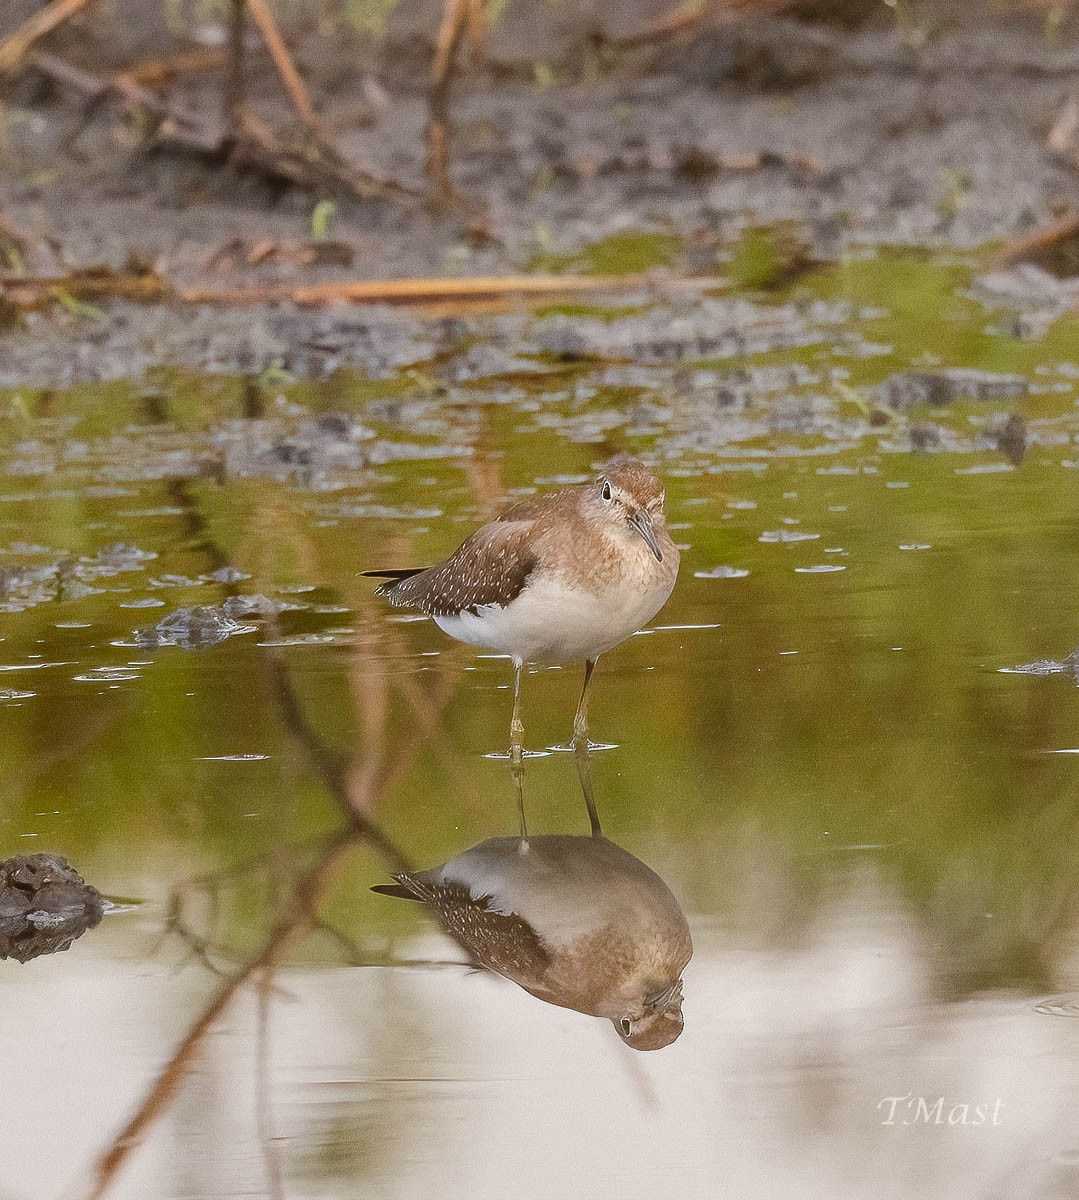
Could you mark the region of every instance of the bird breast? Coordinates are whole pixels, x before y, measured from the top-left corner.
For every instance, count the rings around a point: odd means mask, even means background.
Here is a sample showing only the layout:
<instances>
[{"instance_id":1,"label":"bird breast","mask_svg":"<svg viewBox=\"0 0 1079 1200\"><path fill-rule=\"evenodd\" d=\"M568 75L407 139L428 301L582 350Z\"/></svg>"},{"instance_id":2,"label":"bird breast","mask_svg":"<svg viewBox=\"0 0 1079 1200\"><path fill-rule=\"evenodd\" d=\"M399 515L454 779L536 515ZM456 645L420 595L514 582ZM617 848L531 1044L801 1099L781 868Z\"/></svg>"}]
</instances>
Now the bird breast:
<instances>
[{"instance_id":1,"label":"bird breast","mask_svg":"<svg viewBox=\"0 0 1079 1200\"><path fill-rule=\"evenodd\" d=\"M474 611L433 618L442 630L456 639L534 662L570 662L596 658L642 628L659 611L673 589L676 565L672 571L647 575L630 572L596 591L563 573L538 572L517 597L506 606L486 605Z\"/></svg>"}]
</instances>

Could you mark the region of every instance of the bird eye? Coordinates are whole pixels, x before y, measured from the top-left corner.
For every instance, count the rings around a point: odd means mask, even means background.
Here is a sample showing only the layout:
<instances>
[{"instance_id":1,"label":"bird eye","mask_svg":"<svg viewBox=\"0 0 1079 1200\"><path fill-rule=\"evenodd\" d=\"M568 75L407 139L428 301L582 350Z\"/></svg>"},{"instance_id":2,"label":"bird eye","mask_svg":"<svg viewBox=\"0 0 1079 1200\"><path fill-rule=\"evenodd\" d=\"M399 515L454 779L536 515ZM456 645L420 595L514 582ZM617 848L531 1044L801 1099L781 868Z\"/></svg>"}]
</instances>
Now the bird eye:
<instances>
[{"instance_id":1,"label":"bird eye","mask_svg":"<svg viewBox=\"0 0 1079 1200\"><path fill-rule=\"evenodd\" d=\"M628 1037L632 1032L632 1022L628 1017L624 1017L619 1020L619 1027L623 1036Z\"/></svg>"},{"instance_id":2,"label":"bird eye","mask_svg":"<svg viewBox=\"0 0 1079 1200\"><path fill-rule=\"evenodd\" d=\"M601 491L601 496L604 501L609 502L612 500L612 490L609 481L604 480Z\"/></svg>"}]
</instances>

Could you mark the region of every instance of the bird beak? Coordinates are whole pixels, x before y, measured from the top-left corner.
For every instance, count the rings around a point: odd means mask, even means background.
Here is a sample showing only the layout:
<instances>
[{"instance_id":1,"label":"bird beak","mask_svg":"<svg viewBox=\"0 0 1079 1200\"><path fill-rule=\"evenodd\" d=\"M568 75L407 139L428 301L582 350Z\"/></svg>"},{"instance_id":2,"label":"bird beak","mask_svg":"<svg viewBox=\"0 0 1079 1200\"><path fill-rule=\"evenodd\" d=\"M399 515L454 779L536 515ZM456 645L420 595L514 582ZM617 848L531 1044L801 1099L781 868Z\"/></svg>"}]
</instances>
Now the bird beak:
<instances>
[{"instance_id":1,"label":"bird beak","mask_svg":"<svg viewBox=\"0 0 1079 1200\"><path fill-rule=\"evenodd\" d=\"M628 520L630 525L634 530L645 542L657 561L662 562L662 554L651 517L644 510L638 510L629 514Z\"/></svg>"}]
</instances>

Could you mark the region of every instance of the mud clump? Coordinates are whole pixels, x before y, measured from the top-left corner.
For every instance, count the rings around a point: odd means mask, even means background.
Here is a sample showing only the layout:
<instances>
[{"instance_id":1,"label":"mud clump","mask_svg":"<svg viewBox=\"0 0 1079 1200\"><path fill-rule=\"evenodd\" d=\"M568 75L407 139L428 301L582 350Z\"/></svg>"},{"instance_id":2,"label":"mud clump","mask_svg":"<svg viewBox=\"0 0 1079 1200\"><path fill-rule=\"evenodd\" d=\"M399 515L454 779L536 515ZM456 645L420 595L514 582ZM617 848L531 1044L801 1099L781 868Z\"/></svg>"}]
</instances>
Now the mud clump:
<instances>
[{"instance_id":1,"label":"mud clump","mask_svg":"<svg viewBox=\"0 0 1079 1200\"><path fill-rule=\"evenodd\" d=\"M64 858L49 853L29 856L19 856L0 862L0 959L12 958L23 963L42 955L65 951L88 929L95 927L104 915L105 901L99 892L85 881Z\"/></svg>"},{"instance_id":2,"label":"mud clump","mask_svg":"<svg viewBox=\"0 0 1079 1200\"><path fill-rule=\"evenodd\" d=\"M892 375L880 385L879 393L882 404L897 412L919 407L943 407L962 400L981 402L996 402L1025 396L1029 391L1029 381L1022 376L999 374L980 370L955 368L932 372L901 372Z\"/></svg>"},{"instance_id":3,"label":"mud clump","mask_svg":"<svg viewBox=\"0 0 1079 1200\"><path fill-rule=\"evenodd\" d=\"M257 626L244 623L245 618L271 618L288 606L263 595L241 595L229 597L220 605L207 605L176 609L153 626L135 631L133 644L143 649L156 649L168 646L176 646L183 649L203 649L220 643L232 637L257 631Z\"/></svg>"}]
</instances>

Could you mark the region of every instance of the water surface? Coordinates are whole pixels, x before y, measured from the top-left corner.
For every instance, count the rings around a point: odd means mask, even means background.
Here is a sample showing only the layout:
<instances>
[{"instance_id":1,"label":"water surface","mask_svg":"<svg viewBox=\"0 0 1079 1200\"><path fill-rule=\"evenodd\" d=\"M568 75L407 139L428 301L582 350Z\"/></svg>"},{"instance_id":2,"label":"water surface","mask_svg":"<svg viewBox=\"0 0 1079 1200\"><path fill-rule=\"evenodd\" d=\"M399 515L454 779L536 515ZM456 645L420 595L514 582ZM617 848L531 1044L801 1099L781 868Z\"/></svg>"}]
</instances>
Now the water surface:
<instances>
[{"instance_id":1,"label":"water surface","mask_svg":"<svg viewBox=\"0 0 1079 1200\"><path fill-rule=\"evenodd\" d=\"M340 377L321 383L170 376L75 391L0 395L0 743L7 770L0 826L2 855L57 851L123 906L61 956L0 965L4 1200L90 1193L98 1162L192 1028L192 1054L107 1186L114 1196L549 1196L738 1195L1057 1196L1079 1191L1079 1026L1078 903L1079 690L1066 656L1078 646L1079 502L1074 318L1022 333L972 293L972 266L909 255L837 267L776 296L741 295L665 313L660 331L646 310L547 311L521 316L518 344L471 345L379 381ZM540 1003L504 980L470 971L423 910L369 892L405 862L426 868L517 826L507 764L510 664L451 643L430 623L387 610L359 570L432 561L513 498L587 477L616 448L644 454L659 466L683 566L677 592L654 624L601 662L592 706L594 784L606 834L661 874L687 913L696 951L685 973L685 1033L671 1048L635 1056L601 1020ZM536 833L588 833L572 756L552 752L527 760L527 813ZM524 682L526 745L538 752L567 740L581 668L535 668ZM238 971L248 974L202 1032L194 1023ZM924 378L969 367L1004 377L940 386ZM212 608L163 636L146 633L179 609ZM904 1105L888 1125L886 1097L925 1098L928 1121ZM348 805L364 823L343 833Z\"/></svg>"}]
</instances>

